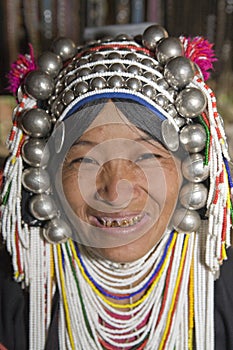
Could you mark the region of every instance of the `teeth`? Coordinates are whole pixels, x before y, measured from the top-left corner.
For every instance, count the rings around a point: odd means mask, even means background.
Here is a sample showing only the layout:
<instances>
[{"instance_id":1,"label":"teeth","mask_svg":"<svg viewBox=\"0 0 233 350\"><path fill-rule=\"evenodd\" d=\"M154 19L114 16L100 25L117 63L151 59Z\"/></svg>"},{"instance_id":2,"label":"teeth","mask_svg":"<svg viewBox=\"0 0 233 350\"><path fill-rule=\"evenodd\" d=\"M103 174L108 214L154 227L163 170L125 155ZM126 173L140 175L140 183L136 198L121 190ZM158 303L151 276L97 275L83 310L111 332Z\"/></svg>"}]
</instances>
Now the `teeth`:
<instances>
[{"instance_id":1,"label":"teeth","mask_svg":"<svg viewBox=\"0 0 233 350\"><path fill-rule=\"evenodd\" d=\"M132 218L128 219L125 218L121 220L119 218L118 220L114 219L115 220L101 218L99 217L98 219L101 224L106 227L126 227L134 225L140 221L142 217L142 216L139 215Z\"/></svg>"}]
</instances>

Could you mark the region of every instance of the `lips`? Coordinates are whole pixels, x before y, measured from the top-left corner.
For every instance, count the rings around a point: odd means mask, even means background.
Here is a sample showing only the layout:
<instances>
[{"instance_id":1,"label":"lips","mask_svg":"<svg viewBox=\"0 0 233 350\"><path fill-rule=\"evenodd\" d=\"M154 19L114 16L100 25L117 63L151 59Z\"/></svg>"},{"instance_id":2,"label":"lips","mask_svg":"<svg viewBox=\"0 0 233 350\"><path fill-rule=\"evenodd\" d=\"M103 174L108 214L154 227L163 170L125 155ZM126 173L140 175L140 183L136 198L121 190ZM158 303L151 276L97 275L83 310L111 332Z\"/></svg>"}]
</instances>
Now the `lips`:
<instances>
[{"instance_id":1,"label":"lips","mask_svg":"<svg viewBox=\"0 0 233 350\"><path fill-rule=\"evenodd\" d=\"M129 227L135 225L140 222L143 216L144 215L135 215L137 216L125 217L114 218L106 217L102 217L98 216L96 217L99 222L102 226L111 228L118 227L124 227L122 228Z\"/></svg>"}]
</instances>

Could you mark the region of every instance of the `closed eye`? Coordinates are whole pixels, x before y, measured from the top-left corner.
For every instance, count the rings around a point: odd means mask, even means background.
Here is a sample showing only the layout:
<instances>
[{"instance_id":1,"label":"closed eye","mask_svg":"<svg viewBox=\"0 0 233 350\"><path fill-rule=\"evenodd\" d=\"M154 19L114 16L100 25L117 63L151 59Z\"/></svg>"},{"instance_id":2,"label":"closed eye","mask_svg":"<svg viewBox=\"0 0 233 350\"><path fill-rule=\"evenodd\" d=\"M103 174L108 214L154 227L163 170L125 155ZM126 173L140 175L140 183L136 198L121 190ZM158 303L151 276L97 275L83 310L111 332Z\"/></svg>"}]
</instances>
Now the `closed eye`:
<instances>
[{"instance_id":1,"label":"closed eye","mask_svg":"<svg viewBox=\"0 0 233 350\"><path fill-rule=\"evenodd\" d=\"M159 154L149 153L145 153L141 155L136 159L136 162L138 162L151 159L156 159L154 158L158 159L163 157Z\"/></svg>"},{"instance_id":2,"label":"closed eye","mask_svg":"<svg viewBox=\"0 0 233 350\"><path fill-rule=\"evenodd\" d=\"M95 159L88 157L78 157L80 158L73 159L70 163L70 165L79 163L79 164L83 163L81 164L90 164L99 165L99 164Z\"/></svg>"}]
</instances>

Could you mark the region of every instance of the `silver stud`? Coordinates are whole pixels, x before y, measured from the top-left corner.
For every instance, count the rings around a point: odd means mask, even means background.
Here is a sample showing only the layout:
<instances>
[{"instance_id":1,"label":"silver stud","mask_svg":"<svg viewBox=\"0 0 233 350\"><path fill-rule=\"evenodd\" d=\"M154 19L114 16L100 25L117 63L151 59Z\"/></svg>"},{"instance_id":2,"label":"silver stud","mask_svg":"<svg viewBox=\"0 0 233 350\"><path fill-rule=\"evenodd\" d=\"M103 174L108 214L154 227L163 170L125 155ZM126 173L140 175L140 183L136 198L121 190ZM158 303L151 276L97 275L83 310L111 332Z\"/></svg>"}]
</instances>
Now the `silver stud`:
<instances>
[{"instance_id":1,"label":"silver stud","mask_svg":"<svg viewBox=\"0 0 233 350\"><path fill-rule=\"evenodd\" d=\"M73 101L75 96L74 95L73 91L69 90L67 91L65 91L62 96L62 101L64 105L68 105Z\"/></svg>"},{"instance_id":2,"label":"silver stud","mask_svg":"<svg viewBox=\"0 0 233 350\"><path fill-rule=\"evenodd\" d=\"M22 175L22 183L23 185L27 190L37 194L46 192L49 189L50 185L50 179L48 174L46 170L39 168L30 168L32 167L25 169Z\"/></svg>"},{"instance_id":3,"label":"silver stud","mask_svg":"<svg viewBox=\"0 0 233 350\"><path fill-rule=\"evenodd\" d=\"M183 46L179 39L177 38L172 37L168 37L168 38L163 39L158 43L157 48L157 57L158 61L162 64L164 64L171 58L178 56L182 56L183 54Z\"/></svg>"},{"instance_id":4,"label":"silver stud","mask_svg":"<svg viewBox=\"0 0 233 350\"><path fill-rule=\"evenodd\" d=\"M142 87L142 84L140 80L136 78L131 78L127 79L126 83L129 89L130 88L132 90L136 91L140 91Z\"/></svg>"},{"instance_id":5,"label":"silver stud","mask_svg":"<svg viewBox=\"0 0 233 350\"><path fill-rule=\"evenodd\" d=\"M204 110L206 106L207 101L205 96L201 90L193 87L192 88L190 87L191 88L186 88L179 93L175 102L176 106L177 109L181 116L188 118L192 118L197 116L201 114Z\"/></svg>"},{"instance_id":6,"label":"silver stud","mask_svg":"<svg viewBox=\"0 0 233 350\"><path fill-rule=\"evenodd\" d=\"M103 73L107 71L108 69L108 67L104 64L98 64L93 67L93 71L99 73Z\"/></svg>"},{"instance_id":7,"label":"silver stud","mask_svg":"<svg viewBox=\"0 0 233 350\"><path fill-rule=\"evenodd\" d=\"M196 153L201 151L205 148L206 138L206 133L204 127L200 124L191 124L186 126L181 130L180 135L180 141L183 147L190 153Z\"/></svg>"},{"instance_id":8,"label":"silver stud","mask_svg":"<svg viewBox=\"0 0 233 350\"><path fill-rule=\"evenodd\" d=\"M22 156L24 161L28 164L34 167L39 167L43 162L43 166L47 164L49 159L49 152L47 147L46 146L46 141L42 139L37 139L31 138L24 143L22 149Z\"/></svg>"},{"instance_id":9,"label":"silver stud","mask_svg":"<svg viewBox=\"0 0 233 350\"><path fill-rule=\"evenodd\" d=\"M92 73L92 69L88 67L84 67L79 70L78 71L78 76L82 77L85 76L86 76Z\"/></svg>"},{"instance_id":10,"label":"silver stud","mask_svg":"<svg viewBox=\"0 0 233 350\"><path fill-rule=\"evenodd\" d=\"M88 59L83 57L84 58L81 58L75 62L75 68L78 68L83 66L89 63L89 60Z\"/></svg>"},{"instance_id":11,"label":"silver stud","mask_svg":"<svg viewBox=\"0 0 233 350\"><path fill-rule=\"evenodd\" d=\"M163 89L166 90L170 87L169 86L167 82L164 78L159 78L157 79L156 80L156 84Z\"/></svg>"},{"instance_id":12,"label":"silver stud","mask_svg":"<svg viewBox=\"0 0 233 350\"><path fill-rule=\"evenodd\" d=\"M144 58L141 60L141 64L142 64L150 68L154 68L155 64L155 63L152 59L148 58Z\"/></svg>"},{"instance_id":13,"label":"silver stud","mask_svg":"<svg viewBox=\"0 0 233 350\"><path fill-rule=\"evenodd\" d=\"M99 52L95 52L90 56L90 60L93 62L102 61L104 58L105 57L104 54L98 53Z\"/></svg>"},{"instance_id":14,"label":"silver stud","mask_svg":"<svg viewBox=\"0 0 233 350\"><path fill-rule=\"evenodd\" d=\"M157 78L153 73L147 71L143 74L144 78L145 78L151 81L156 81L156 77Z\"/></svg>"},{"instance_id":15,"label":"silver stud","mask_svg":"<svg viewBox=\"0 0 233 350\"><path fill-rule=\"evenodd\" d=\"M121 76L115 75L109 78L107 82L109 87L114 88L120 88L124 86L124 80Z\"/></svg>"},{"instance_id":16,"label":"silver stud","mask_svg":"<svg viewBox=\"0 0 233 350\"><path fill-rule=\"evenodd\" d=\"M49 243L53 244L57 244L64 243L72 234L72 232L70 228L66 223L65 221L59 218L56 217L49 221L45 227L45 230L43 231L44 237Z\"/></svg>"},{"instance_id":17,"label":"silver stud","mask_svg":"<svg viewBox=\"0 0 233 350\"><path fill-rule=\"evenodd\" d=\"M196 210L200 209L204 207L206 203L208 193L207 189L203 183L192 183L188 182L190 183L185 184L180 191L179 198L181 204L186 208L192 210Z\"/></svg>"},{"instance_id":18,"label":"silver stud","mask_svg":"<svg viewBox=\"0 0 233 350\"><path fill-rule=\"evenodd\" d=\"M112 71L119 72L120 73L125 71L125 66L121 63L114 63L109 67L110 71Z\"/></svg>"},{"instance_id":19,"label":"silver stud","mask_svg":"<svg viewBox=\"0 0 233 350\"><path fill-rule=\"evenodd\" d=\"M149 98L153 100L155 97L156 93L153 87L149 84L144 84L146 85L143 85L142 89L142 93Z\"/></svg>"},{"instance_id":20,"label":"silver stud","mask_svg":"<svg viewBox=\"0 0 233 350\"><path fill-rule=\"evenodd\" d=\"M90 83L91 89L96 90L102 89L106 87L106 80L102 77L96 77L92 79Z\"/></svg>"},{"instance_id":21,"label":"silver stud","mask_svg":"<svg viewBox=\"0 0 233 350\"><path fill-rule=\"evenodd\" d=\"M27 134L32 137L36 137L41 138L47 136L51 129L51 120L50 115L43 110L38 108L37 109L33 108L33 109L26 110L22 115L20 119L21 124L23 131Z\"/></svg>"},{"instance_id":22,"label":"silver stud","mask_svg":"<svg viewBox=\"0 0 233 350\"><path fill-rule=\"evenodd\" d=\"M136 65L130 65L129 67L128 65L127 72L135 75L141 75L142 70Z\"/></svg>"},{"instance_id":23,"label":"silver stud","mask_svg":"<svg viewBox=\"0 0 233 350\"><path fill-rule=\"evenodd\" d=\"M155 98L154 101L160 106L165 109L167 108L169 102L166 96L165 97L162 93L158 93Z\"/></svg>"},{"instance_id":24,"label":"silver stud","mask_svg":"<svg viewBox=\"0 0 233 350\"><path fill-rule=\"evenodd\" d=\"M137 54L135 53L130 52L125 55L125 59L128 60L135 62L138 60Z\"/></svg>"},{"instance_id":25,"label":"silver stud","mask_svg":"<svg viewBox=\"0 0 233 350\"><path fill-rule=\"evenodd\" d=\"M160 39L168 37L168 34L166 30L162 27L158 25L152 25L145 29L145 30L142 36L142 42L144 46L150 50L154 51L156 48L157 44Z\"/></svg>"},{"instance_id":26,"label":"silver stud","mask_svg":"<svg viewBox=\"0 0 233 350\"><path fill-rule=\"evenodd\" d=\"M65 78L64 83L64 85L67 86L73 81L75 81L73 80L77 77L73 74L69 75Z\"/></svg>"},{"instance_id":27,"label":"silver stud","mask_svg":"<svg viewBox=\"0 0 233 350\"><path fill-rule=\"evenodd\" d=\"M178 127L180 128L186 124L186 119L178 115L174 117L174 120Z\"/></svg>"},{"instance_id":28,"label":"silver stud","mask_svg":"<svg viewBox=\"0 0 233 350\"><path fill-rule=\"evenodd\" d=\"M188 58L181 56L180 57L176 57L169 60L165 66L164 70L164 74L165 78L169 84L175 88L179 89L183 88L193 80L194 76L194 65Z\"/></svg>"},{"instance_id":29,"label":"silver stud","mask_svg":"<svg viewBox=\"0 0 233 350\"><path fill-rule=\"evenodd\" d=\"M111 52L107 55L107 59L112 59L110 60L117 59L121 59L121 54L118 52Z\"/></svg>"},{"instance_id":30,"label":"silver stud","mask_svg":"<svg viewBox=\"0 0 233 350\"><path fill-rule=\"evenodd\" d=\"M43 100L48 99L51 94L52 94L54 87L54 82L51 76L44 72L37 70L29 72L25 79L25 83L24 86L26 93L36 99Z\"/></svg>"},{"instance_id":31,"label":"silver stud","mask_svg":"<svg viewBox=\"0 0 233 350\"><path fill-rule=\"evenodd\" d=\"M204 165L204 157L202 154L198 153L194 153L187 157L182 163L182 171L185 178L191 182L192 182L196 183L201 182L207 179L209 175L209 166Z\"/></svg>"},{"instance_id":32,"label":"silver stud","mask_svg":"<svg viewBox=\"0 0 233 350\"><path fill-rule=\"evenodd\" d=\"M71 39L63 37L60 37L53 42L52 47L53 52L54 52L61 57L62 60L65 61L71 58L75 55L76 51L76 47L74 43Z\"/></svg>"},{"instance_id":33,"label":"silver stud","mask_svg":"<svg viewBox=\"0 0 233 350\"><path fill-rule=\"evenodd\" d=\"M184 208L180 208L175 210L172 221L174 228L179 232L189 233L194 232L198 230L201 224L201 219L199 215L196 211L190 210Z\"/></svg>"},{"instance_id":34,"label":"silver stud","mask_svg":"<svg viewBox=\"0 0 233 350\"><path fill-rule=\"evenodd\" d=\"M38 67L43 71L47 73L53 77L57 76L59 72L62 68L62 62L61 57L54 53L49 51L46 51L39 56L38 61Z\"/></svg>"},{"instance_id":35,"label":"silver stud","mask_svg":"<svg viewBox=\"0 0 233 350\"><path fill-rule=\"evenodd\" d=\"M174 105L173 104L169 104L166 108L166 110L169 114L171 117L175 118L178 114L176 109Z\"/></svg>"},{"instance_id":36,"label":"silver stud","mask_svg":"<svg viewBox=\"0 0 233 350\"><path fill-rule=\"evenodd\" d=\"M86 81L82 81L80 82L76 84L75 83L74 90L74 94L77 96L84 94L88 91L89 87L87 82Z\"/></svg>"},{"instance_id":37,"label":"silver stud","mask_svg":"<svg viewBox=\"0 0 233 350\"><path fill-rule=\"evenodd\" d=\"M42 221L51 219L56 216L57 212L56 206L54 201L51 196L44 194L39 194L32 196L29 200L29 209L32 215L37 219Z\"/></svg>"}]
</instances>

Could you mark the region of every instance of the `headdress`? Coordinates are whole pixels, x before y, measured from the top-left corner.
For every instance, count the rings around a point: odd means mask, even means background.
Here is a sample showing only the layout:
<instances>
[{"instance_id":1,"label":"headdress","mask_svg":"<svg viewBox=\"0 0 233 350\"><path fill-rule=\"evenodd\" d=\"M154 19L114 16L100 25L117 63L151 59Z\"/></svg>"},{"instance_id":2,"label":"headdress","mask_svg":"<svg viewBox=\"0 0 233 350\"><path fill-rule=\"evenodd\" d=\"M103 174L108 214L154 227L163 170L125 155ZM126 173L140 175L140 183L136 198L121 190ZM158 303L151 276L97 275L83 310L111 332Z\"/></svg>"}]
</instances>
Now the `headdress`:
<instances>
[{"instance_id":1,"label":"headdress","mask_svg":"<svg viewBox=\"0 0 233 350\"><path fill-rule=\"evenodd\" d=\"M12 255L15 279L30 287L31 296L30 343L31 349L43 348L50 321L51 297L53 293L51 282L55 278L63 301L61 315L61 343L73 349L79 349L74 336L72 326L76 321L75 316L69 309L67 291L65 285L71 279L88 281L87 290L82 286L87 294L91 291L106 302L103 291L111 286L100 286L101 281L95 284L88 274L87 261L99 261L91 256L85 261L69 237L73 234L71 228L61 215L54 201L51 189L51 179L47 170L52 155L46 145L66 119L86 104L98 99L113 98L132 100L146 107L156 115L161 124L161 140L170 151L175 152L181 147L189 155L181 162L185 183L180 192L180 207L174 212L173 223L175 231L161 240L161 254L155 257L156 253L151 255L157 261L145 287L154 286L161 276L160 282L151 290L148 303L152 304L157 292L160 296L159 313L152 315L157 324L151 324L145 334L142 330L148 326L138 327L135 338L130 340L131 346L147 345L149 349L153 342L161 349L176 345L181 348L191 348L194 318L196 335L203 349L213 343L213 297L204 302L206 289L213 290L213 281L226 254L226 249L230 244L230 232L232 212L231 195L232 182L228 163L229 157L222 119L217 110L215 95L205 81L215 59L211 44L202 38L175 38L168 35L165 29L156 24L147 28L142 35L131 37L125 35L99 40L77 48L71 40L64 38L55 40L50 51L44 52L35 63L32 51L30 55L20 56L19 61L15 63L10 74L11 88L17 95L18 104L13 113L13 127L8 139L10 154L5 166L2 196L2 233L8 250ZM120 325L110 323L115 304L109 303L109 330L105 332L105 340L100 335L105 331L99 326L99 339L95 332L96 319L92 319L91 325L85 320L90 310L85 311L80 298L74 304L81 311L91 340L85 347L102 349L102 345L111 350L112 339L111 328ZM166 283L172 287L167 289L167 300L162 295L166 273L170 274L176 264L178 278ZM189 313L189 320L182 316L176 328L174 315ZM189 281L190 294L184 306L180 301L188 287ZM202 311L205 307L207 329L201 325ZM145 307L142 301L137 312L139 320L144 313ZM202 278L204 282L203 293L197 288ZM26 205L30 209L28 218L22 210ZM64 259L71 261L69 269L63 266ZM179 257L172 266L171 260L174 254ZM148 314L156 313L155 309L147 309ZM179 332L182 336L179 344L176 336ZM95 266L91 272L98 278ZM188 334L181 334L183 326ZM198 306L194 301L206 303ZM151 330L157 328L157 336ZM72 258L77 264L74 268ZM101 319L107 316L99 315ZM131 329L128 321L127 328Z\"/></svg>"}]
</instances>

